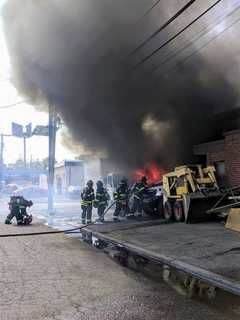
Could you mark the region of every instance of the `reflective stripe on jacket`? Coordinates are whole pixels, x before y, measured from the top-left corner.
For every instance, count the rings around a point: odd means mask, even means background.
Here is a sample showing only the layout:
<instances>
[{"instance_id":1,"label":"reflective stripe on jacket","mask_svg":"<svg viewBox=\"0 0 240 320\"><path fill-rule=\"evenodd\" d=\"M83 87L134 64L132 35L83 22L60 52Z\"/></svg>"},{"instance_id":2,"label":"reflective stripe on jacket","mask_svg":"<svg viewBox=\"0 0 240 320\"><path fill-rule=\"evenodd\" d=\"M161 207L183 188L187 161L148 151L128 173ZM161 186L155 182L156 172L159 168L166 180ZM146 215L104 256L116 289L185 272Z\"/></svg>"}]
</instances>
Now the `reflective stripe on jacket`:
<instances>
[{"instance_id":1,"label":"reflective stripe on jacket","mask_svg":"<svg viewBox=\"0 0 240 320\"><path fill-rule=\"evenodd\" d=\"M92 205L95 198L94 191L92 188L86 187L81 194L81 204L84 206Z\"/></svg>"}]
</instances>

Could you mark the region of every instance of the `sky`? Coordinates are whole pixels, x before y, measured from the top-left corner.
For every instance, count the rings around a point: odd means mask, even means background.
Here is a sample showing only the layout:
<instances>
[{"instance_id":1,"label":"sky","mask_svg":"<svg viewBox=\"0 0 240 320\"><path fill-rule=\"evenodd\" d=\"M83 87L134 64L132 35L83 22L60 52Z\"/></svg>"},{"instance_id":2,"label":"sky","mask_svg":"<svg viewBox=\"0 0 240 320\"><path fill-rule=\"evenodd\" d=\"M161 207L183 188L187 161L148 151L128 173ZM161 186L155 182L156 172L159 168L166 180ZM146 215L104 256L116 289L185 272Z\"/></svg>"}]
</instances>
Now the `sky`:
<instances>
[{"instance_id":1,"label":"sky","mask_svg":"<svg viewBox=\"0 0 240 320\"><path fill-rule=\"evenodd\" d=\"M11 67L3 33L1 13L0 16L0 134L11 134L11 124L13 121L22 125L26 125L31 122L34 129L35 125L47 125L48 121L48 114L44 112L40 112L35 109L34 106L24 103L19 104L13 107L6 107L19 102L26 101L16 90L11 83ZM48 156L48 137L38 137L36 136L31 138L27 139L27 161L38 159L42 159ZM4 137L4 163L12 163L19 159L23 159L23 141L21 138L9 137ZM58 162L66 159L72 159L75 155L67 149L64 146L61 142L61 132L59 131L57 135L56 156ZM3 5L6 0L0 0L0 12Z\"/></svg>"}]
</instances>

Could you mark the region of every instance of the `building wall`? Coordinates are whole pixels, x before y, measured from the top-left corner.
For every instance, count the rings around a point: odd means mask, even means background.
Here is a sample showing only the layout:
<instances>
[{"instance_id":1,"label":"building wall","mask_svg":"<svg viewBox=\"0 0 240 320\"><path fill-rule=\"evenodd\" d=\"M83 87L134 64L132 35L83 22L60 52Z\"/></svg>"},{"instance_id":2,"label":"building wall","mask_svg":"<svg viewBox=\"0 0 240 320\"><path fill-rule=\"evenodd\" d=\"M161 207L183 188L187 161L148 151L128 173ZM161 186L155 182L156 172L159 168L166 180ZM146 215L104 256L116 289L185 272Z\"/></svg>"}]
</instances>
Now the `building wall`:
<instances>
[{"instance_id":1,"label":"building wall","mask_svg":"<svg viewBox=\"0 0 240 320\"><path fill-rule=\"evenodd\" d=\"M59 193L63 193L65 191L66 187L66 178L65 167L63 164L62 166L56 167L55 166L54 180L55 190L58 194L60 190L58 190L58 179L61 179L61 192Z\"/></svg>"},{"instance_id":2,"label":"building wall","mask_svg":"<svg viewBox=\"0 0 240 320\"><path fill-rule=\"evenodd\" d=\"M233 186L235 186L240 185L240 130L234 130L236 131L229 132L225 134L225 146L224 150L225 158L226 173L228 185Z\"/></svg>"},{"instance_id":3,"label":"building wall","mask_svg":"<svg viewBox=\"0 0 240 320\"><path fill-rule=\"evenodd\" d=\"M220 161L224 161L225 159L225 154L223 149L222 151L214 152L208 152L207 155L207 164L210 165L214 165L214 163Z\"/></svg>"},{"instance_id":4,"label":"building wall","mask_svg":"<svg viewBox=\"0 0 240 320\"><path fill-rule=\"evenodd\" d=\"M103 162L101 158L93 157L84 157L84 159L78 160L65 160L63 164L55 167L55 189L57 193L62 193L66 192L69 186L75 186L83 188L86 184L87 181L91 179L95 182L103 177Z\"/></svg>"},{"instance_id":5,"label":"building wall","mask_svg":"<svg viewBox=\"0 0 240 320\"><path fill-rule=\"evenodd\" d=\"M225 173L224 177L220 176L224 186L232 187L240 185L240 130L233 130L235 131L230 131L224 134L224 139L217 141L210 142L195 146L194 149L194 155L206 155L207 165L215 165L215 166L219 175L218 169L222 171L224 164L224 169ZM222 164L219 162L223 162Z\"/></svg>"},{"instance_id":6,"label":"building wall","mask_svg":"<svg viewBox=\"0 0 240 320\"><path fill-rule=\"evenodd\" d=\"M69 186L75 186L84 187L85 183L84 172L84 163L79 163L72 161L65 161L62 165L55 167L55 189L57 193L62 193L66 192ZM60 181L60 185L58 184Z\"/></svg>"},{"instance_id":7,"label":"building wall","mask_svg":"<svg viewBox=\"0 0 240 320\"><path fill-rule=\"evenodd\" d=\"M66 169L67 187L70 186L79 186L84 187L84 170L83 165L78 165L80 166L67 166Z\"/></svg>"},{"instance_id":8,"label":"building wall","mask_svg":"<svg viewBox=\"0 0 240 320\"><path fill-rule=\"evenodd\" d=\"M92 180L95 182L100 179L102 178L102 162L100 158L93 158L95 157L87 159L84 162L84 168L85 184L88 180Z\"/></svg>"}]
</instances>

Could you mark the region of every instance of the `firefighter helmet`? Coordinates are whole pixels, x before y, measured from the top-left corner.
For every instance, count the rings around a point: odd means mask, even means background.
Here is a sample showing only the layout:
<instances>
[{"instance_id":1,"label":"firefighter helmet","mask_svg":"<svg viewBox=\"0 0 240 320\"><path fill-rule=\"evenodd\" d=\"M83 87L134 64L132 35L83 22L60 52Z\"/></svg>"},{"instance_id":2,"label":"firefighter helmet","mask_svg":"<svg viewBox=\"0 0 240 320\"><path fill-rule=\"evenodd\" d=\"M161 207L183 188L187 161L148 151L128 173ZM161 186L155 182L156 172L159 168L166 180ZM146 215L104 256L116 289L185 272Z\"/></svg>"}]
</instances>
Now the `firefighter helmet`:
<instances>
[{"instance_id":1,"label":"firefighter helmet","mask_svg":"<svg viewBox=\"0 0 240 320\"><path fill-rule=\"evenodd\" d=\"M98 180L96 184L98 187L103 187L103 182L100 180Z\"/></svg>"},{"instance_id":2,"label":"firefighter helmet","mask_svg":"<svg viewBox=\"0 0 240 320\"><path fill-rule=\"evenodd\" d=\"M93 187L93 181L91 180L90 179L87 183L88 188L89 187Z\"/></svg>"},{"instance_id":3,"label":"firefighter helmet","mask_svg":"<svg viewBox=\"0 0 240 320\"><path fill-rule=\"evenodd\" d=\"M127 178L122 178L120 182L120 185L125 185L123 186L127 185L128 181Z\"/></svg>"}]
</instances>

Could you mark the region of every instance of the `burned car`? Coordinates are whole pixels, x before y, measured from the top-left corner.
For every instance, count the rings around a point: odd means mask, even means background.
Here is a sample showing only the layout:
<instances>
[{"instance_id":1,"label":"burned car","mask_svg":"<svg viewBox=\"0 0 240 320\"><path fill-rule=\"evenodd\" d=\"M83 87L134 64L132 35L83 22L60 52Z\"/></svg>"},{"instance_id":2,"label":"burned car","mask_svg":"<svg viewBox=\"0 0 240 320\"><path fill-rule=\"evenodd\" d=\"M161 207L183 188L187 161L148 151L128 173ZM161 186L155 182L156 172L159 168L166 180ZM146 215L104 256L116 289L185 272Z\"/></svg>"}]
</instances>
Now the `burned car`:
<instances>
[{"instance_id":1,"label":"burned car","mask_svg":"<svg viewBox=\"0 0 240 320\"><path fill-rule=\"evenodd\" d=\"M143 212L149 215L154 215L161 216L163 213L163 190L162 183L160 182L153 184L153 185L146 189L145 193L143 195Z\"/></svg>"},{"instance_id":2,"label":"burned car","mask_svg":"<svg viewBox=\"0 0 240 320\"><path fill-rule=\"evenodd\" d=\"M143 194L143 199L142 197L143 205L143 210L145 214L150 215L158 216L159 217L163 215L163 191L162 182L158 182L153 184L147 188ZM133 212L133 201L134 203L133 195L131 195L129 201L129 206L130 212Z\"/></svg>"}]
</instances>

